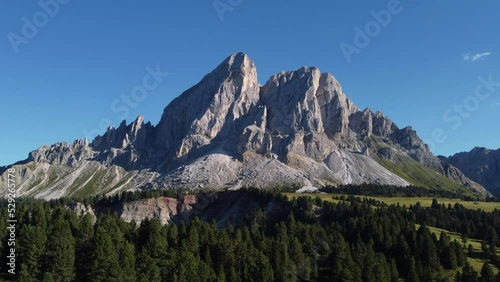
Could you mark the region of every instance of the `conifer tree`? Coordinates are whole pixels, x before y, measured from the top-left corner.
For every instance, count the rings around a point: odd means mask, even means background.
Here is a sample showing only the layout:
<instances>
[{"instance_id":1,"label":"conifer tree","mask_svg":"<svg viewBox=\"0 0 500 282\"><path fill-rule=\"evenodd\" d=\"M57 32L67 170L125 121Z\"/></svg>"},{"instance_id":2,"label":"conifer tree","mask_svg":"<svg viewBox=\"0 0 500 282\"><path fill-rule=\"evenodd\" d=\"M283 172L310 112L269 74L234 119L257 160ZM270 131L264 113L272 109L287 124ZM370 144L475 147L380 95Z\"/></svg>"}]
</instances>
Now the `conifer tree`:
<instances>
[{"instance_id":1,"label":"conifer tree","mask_svg":"<svg viewBox=\"0 0 500 282\"><path fill-rule=\"evenodd\" d=\"M55 282L72 281L75 277L75 241L68 222L67 223L61 215L65 212L58 210L60 211L56 211L55 221L51 229L47 242L47 250L46 254L47 262L47 270L51 272L52 277Z\"/></svg>"},{"instance_id":2,"label":"conifer tree","mask_svg":"<svg viewBox=\"0 0 500 282\"><path fill-rule=\"evenodd\" d=\"M113 243L113 240L103 227L99 226L96 231L95 238L93 259L92 263L91 272L91 277L92 281L99 282L103 282L107 281L112 282L119 282L121 277L121 272L120 265L118 260L116 247Z\"/></svg>"},{"instance_id":3,"label":"conifer tree","mask_svg":"<svg viewBox=\"0 0 500 282\"><path fill-rule=\"evenodd\" d=\"M484 263L481 269L481 273L480 271L481 276L480 281L485 282L495 281L495 276L493 271L489 263Z\"/></svg>"},{"instance_id":4,"label":"conifer tree","mask_svg":"<svg viewBox=\"0 0 500 282\"><path fill-rule=\"evenodd\" d=\"M38 281L41 276L40 262L42 261L42 257L45 252L45 245L47 240L46 233L42 228L43 227L28 225L24 225L19 234L19 246L20 262L21 260L19 279L22 281Z\"/></svg>"},{"instance_id":5,"label":"conifer tree","mask_svg":"<svg viewBox=\"0 0 500 282\"><path fill-rule=\"evenodd\" d=\"M76 281L90 281L90 277L91 269L93 258L93 251L94 246L93 242L94 236L94 229L92 216L89 213L80 218L80 226L79 231L76 237L76 252L77 254L75 258L76 274Z\"/></svg>"},{"instance_id":6,"label":"conifer tree","mask_svg":"<svg viewBox=\"0 0 500 282\"><path fill-rule=\"evenodd\" d=\"M391 282L395 282L399 281L399 273L397 267L396 261L393 259L391 259L390 272L391 270Z\"/></svg>"},{"instance_id":7,"label":"conifer tree","mask_svg":"<svg viewBox=\"0 0 500 282\"><path fill-rule=\"evenodd\" d=\"M419 278L417 271L415 259L416 258L412 257L410 258L409 271L407 277L408 281L411 282L418 282L420 281Z\"/></svg>"}]
</instances>

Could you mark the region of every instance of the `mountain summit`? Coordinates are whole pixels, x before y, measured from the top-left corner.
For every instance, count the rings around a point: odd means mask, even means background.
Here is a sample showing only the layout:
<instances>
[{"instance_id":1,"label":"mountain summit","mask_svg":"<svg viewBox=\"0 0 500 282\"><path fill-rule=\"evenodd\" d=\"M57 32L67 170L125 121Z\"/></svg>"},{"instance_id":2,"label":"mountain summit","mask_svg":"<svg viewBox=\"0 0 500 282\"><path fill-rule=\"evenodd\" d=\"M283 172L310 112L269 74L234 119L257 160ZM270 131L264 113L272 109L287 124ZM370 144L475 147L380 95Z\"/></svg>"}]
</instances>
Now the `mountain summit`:
<instances>
[{"instance_id":1,"label":"mountain summit","mask_svg":"<svg viewBox=\"0 0 500 282\"><path fill-rule=\"evenodd\" d=\"M116 128L112 128L89 143L85 140L77 140L73 144L61 143L42 147L30 153L26 160L14 164L20 195L49 199L65 196L86 196L98 194L111 194L128 190L174 187L198 189L211 188L234 188L249 186L297 185L301 187L319 187L324 185L373 183L403 186L413 185L456 190L469 190L483 194L487 193L483 187L463 175L460 170L434 156L411 127L400 128L381 112L373 112L369 109L360 110L347 97L338 81L331 75L313 67L303 67L295 71L281 72L271 77L265 85L259 85L255 63L245 53L234 53L197 84L176 98L165 108L159 123L155 126L139 117L129 125L124 121ZM0 180L2 184L8 182L4 167Z\"/></svg>"}]
</instances>

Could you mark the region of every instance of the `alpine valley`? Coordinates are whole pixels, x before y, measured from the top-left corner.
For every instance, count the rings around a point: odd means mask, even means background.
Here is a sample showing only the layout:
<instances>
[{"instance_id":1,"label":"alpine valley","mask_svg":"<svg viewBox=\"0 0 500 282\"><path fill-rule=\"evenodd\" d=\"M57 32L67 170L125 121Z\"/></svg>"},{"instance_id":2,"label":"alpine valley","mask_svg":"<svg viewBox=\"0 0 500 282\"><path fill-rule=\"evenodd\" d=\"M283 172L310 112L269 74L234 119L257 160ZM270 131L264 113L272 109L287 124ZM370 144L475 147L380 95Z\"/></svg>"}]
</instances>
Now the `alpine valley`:
<instances>
[{"instance_id":1,"label":"alpine valley","mask_svg":"<svg viewBox=\"0 0 500 282\"><path fill-rule=\"evenodd\" d=\"M15 167L18 195L46 199L69 197L83 197L101 194L110 195L129 190L178 188L197 189L214 189L292 185L306 190L327 185L372 183L405 186L412 185L433 188L439 188L465 193L490 194L483 186L465 176L457 167L464 168L459 157L439 158L433 155L411 127L400 128L381 112L357 108L345 94L340 84L333 76L314 67L303 67L295 71L281 72L269 78L265 85L259 85L255 63L245 53L235 53L226 59L197 84L172 101L164 110L160 122L155 126L140 117L128 125L124 120L116 129L111 127L101 136L96 137L93 141L77 140L73 144L61 143L43 146L29 154L27 159L0 169L0 186L7 186L7 168Z\"/></svg>"}]
</instances>

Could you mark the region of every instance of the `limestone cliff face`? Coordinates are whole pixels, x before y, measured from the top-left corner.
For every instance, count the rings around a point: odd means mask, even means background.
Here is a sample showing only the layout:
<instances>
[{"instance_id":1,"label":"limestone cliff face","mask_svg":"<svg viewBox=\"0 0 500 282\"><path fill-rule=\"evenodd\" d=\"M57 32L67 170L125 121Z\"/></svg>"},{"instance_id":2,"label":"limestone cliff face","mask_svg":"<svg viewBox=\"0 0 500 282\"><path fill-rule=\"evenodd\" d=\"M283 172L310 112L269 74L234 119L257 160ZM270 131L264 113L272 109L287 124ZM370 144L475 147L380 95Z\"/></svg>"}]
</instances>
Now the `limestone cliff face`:
<instances>
[{"instance_id":1,"label":"limestone cliff face","mask_svg":"<svg viewBox=\"0 0 500 282\"><path fill-rule=\"evenodd\" d=\"M368 108L360 111L347 96L338 81L330 74L320 72L319 68L303 67L295 71L281 72L272 76L263 86L259 85L255 63L245 53L235 53L227 58L197 84L183 93L166 106L160 121L156 126L144 122L142 115L129 125L124 121L116 128L110 127L104 135L96 137L90 144L85 140L79 140L71 145L64 143L41 147L29 154L28 159L15 165L20 179L21 194L45 198L94 194L111 194L126 190L173 187L194 188L236 188L244 186L295 185L308 187L345 183L359 184L364 182L405 186L410 183L419 184L422 179L435 177L436 172L448 177L445 184L455 188L464 186L484 194L484 188L463 175L460 170L436 158L411 127L400 128L381 112L374 112ZM411 160L415 171L411 179L394 167ZM1 168L0 184L6 180L5 168ZM424 186L432 182L423 180ZM152 206L165 205L158 202Z\"/></svg>"},{"instance_id":2,"label":"limestone cliff face","mask_svg":"<svg viewBox=\"0 0 500 282\"><path fill-rule=\"evenodd\" d=\"M268 121L268 127L272 132L288 134L305 131L322 133L324 132L323 125L321 118L320 106L316 97L316 91L319 86L319 82L321 74L317 68L304 68L288 73L283 72L270 78L261 91L262 102L268 109L267 117Z\"/></svg>"},{"instance_id":3,"label":"limestone cliff face","mask_svg":"<svg viewBox=\"0 0 500 282\"><path fill-rule=\"evenodd\" d=\"M323 73L321 76L316 94L320 108L324 131L329 137L347 136L349 132L349 119L350 115L358 111L358 108L347 97L343 92L339 83L331 74Z\"/></svg>"},{"instance_id":4,"label":"limestone cliff face","mask_svg":"<svg viewBox=\"0 0 500 282\"><path fill-rule=\"evenodd\" d=\"M216 69L206 76L196 85L172 101L165 109L162 117L156 129L155 143L157 147L161 148L177 157L181 157L197 149L209 144L216 138L221 139L231 137L234 130L244 126L239 123L259 102L259 87L255 65L244 53L236 53L225 60Z\"/></svg>"},{"instance_id":5,"label":"limestone cliff face","mask_svg":"<svg viewBox=\"0 0 500 282\"><path fill-rule=\"evenodd\" d=\"M268 109L268 128L272 131L280 133L290 134L298 132L313 132L321 134L323 133L332 138L338 136L344 136L348 134L349 126L349 116L353 113L358 112L356 106L345 96L340 85L334 77L330 74L321 74L319 69L304 67L296 71L284 72L271 77L269 81L263 86L260 93L262 102Z\"/></svg>"},{"instance_id":6,"label":"limestone cliff face","mask_svg":"<svg viewBox=\"0 0 500 282\"><path fill-rule=\"evenodd\" d=\"M130 202L123 204L119 213L121 218L128 222L134 221L139 222L147 218L152 219L158 219L163 224L172 223L177 216L184 213L188 214L196 200L194 196L184 196L181 200L165 197L147 199Z\"/></svg>"}]
</instances>

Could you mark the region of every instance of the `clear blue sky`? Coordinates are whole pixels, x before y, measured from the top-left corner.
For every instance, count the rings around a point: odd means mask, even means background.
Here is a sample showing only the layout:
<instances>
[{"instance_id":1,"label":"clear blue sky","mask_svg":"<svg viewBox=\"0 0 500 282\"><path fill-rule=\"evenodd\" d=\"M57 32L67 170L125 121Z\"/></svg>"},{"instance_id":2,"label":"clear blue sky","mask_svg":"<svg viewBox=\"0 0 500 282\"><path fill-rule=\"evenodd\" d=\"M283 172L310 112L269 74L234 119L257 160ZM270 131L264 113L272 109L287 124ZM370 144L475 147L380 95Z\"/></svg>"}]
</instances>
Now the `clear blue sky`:
<instances>
[{"instance_id":1,"label":"clear blue sky","mask_svg":"<svg viewBox=\"0 0 500 282\"><path fill-rule=\"evenodd\" d=\"M102 120L109 119L115 127L125 115L128 123L141 114L154 124L158 122L163 109L172 99L197 82L226 57L236 51L245 51L256 63L260 82L265 83L269 76L283 70L295 70L302 66L317 66L324 72L333 73L343 86L345 92L359 107L382 111L401 127L412 125L423 139L432 140L433 129L440 128L447 138L431 148L437 154L450 154L471 149L475 146L500 148L500 86L486 99L471 98L479 84L478 77L491 75L494 81L500 81L500 16L500 1L402 1L392 11L391 20L384 26L369 25L374 18L370 11L388 10L389 1L305 1L221 0L216 2L222 14L222 21L212 1L175 0L163 1L72 1L56 8L49 5L52 12L44 18L44 11L36 1L0 1L0 88L1 102L0 164L5 165L26 158L27 154L41 145L83 138L85 130L98 129ZM147 74L146 66L157 67L170 74L127 114L111 110L113 102L139 85ZM354 45L355 26L363 30L368 26L373 28L369 46ZM453 111L453 105L469 101L469 117L463 118ZM347 60L340 47L342 42L360 49ZM25 26L23 35L24 18L40 26L35 34ZM443 120L443 114L450 109L447 121ZM462 120L459 127L457 117Z\"/></svg>"}]
</instances>

